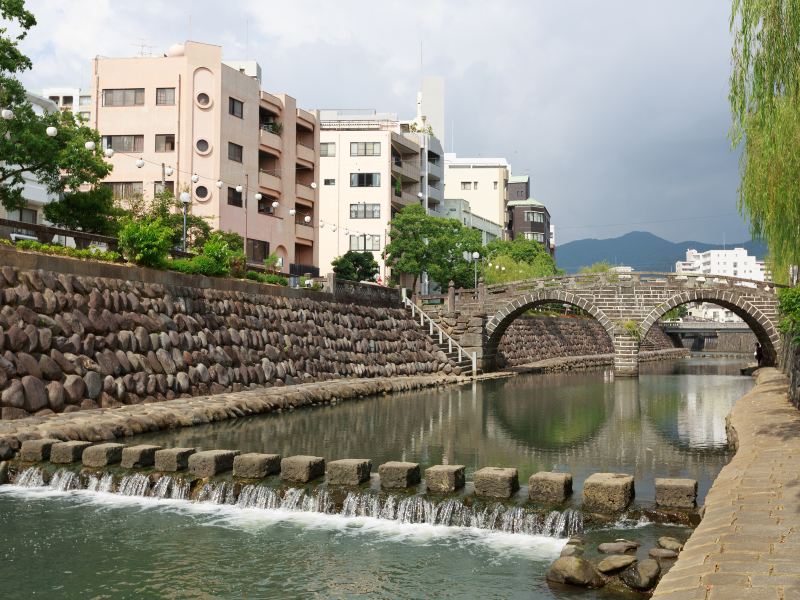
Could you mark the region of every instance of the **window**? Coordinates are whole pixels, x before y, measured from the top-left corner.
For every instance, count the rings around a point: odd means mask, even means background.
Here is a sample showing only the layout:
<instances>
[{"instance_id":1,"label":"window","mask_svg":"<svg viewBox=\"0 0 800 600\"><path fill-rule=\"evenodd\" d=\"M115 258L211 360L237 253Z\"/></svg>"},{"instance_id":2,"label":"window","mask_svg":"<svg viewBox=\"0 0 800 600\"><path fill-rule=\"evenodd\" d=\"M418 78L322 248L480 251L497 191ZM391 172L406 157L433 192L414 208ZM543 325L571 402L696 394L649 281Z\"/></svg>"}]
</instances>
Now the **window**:
<instances>
[{"instance_id":1,"label":"window","mask_svg":"<svg viewBox=\"0 0 800 600\"><path fill-rule=\"evenodd\" d=\"M104 107L136 106L140 106L144 105L144 88L130 88L126 89L103 89L103 99L102 103Z\"/></svg>"},{"instance_id":2,"label":"window","mask_svg":"<svg viewBox=\"0 0 800 600\"><path fill-rule=\"evenodd\" d=\"M259 214L272 215L275 211L272 205L278 198L264 195L258 202L257 210Z\"/></svg>"},{"instance_id":3,"label":"window","mask_svg":"<svg viewBox=\"0 0 800 600\"><path fill-rule=\"evenodd\" d=\"M350 156L380 156L380 142L354 142L350 144Z\"/></svg>"},{"instance_id":4,"label":"window","mask_svg":"<svg viewBox=\"0 0 800 600\"><path fill-rule=\"evenodd\" d=\"M167 105L175 105L175 88L156 88L156 105L166 106Z\"/></svg>"},{"instance_id":5,"label":"window","mask_svg":"<svg viewBox=\"0 0 800 600\"><path fill-rule=\"evenodd\" d=\"M335 152L336 144L332 142L328 142L324 143L320 143L320 157L333 157L337 154Z\"/></svg>"},{"instance_id":6,"label":"window","mask_svg":"<svg viewBox=\"0 0 800 600\"><path fill-rule=\"evenodd\" d=\"M532 211L524 211L524 222L531 222L544 223L544 215L542 212Z\"/></svg>"},{"instance_id":7,"label":"window","mask_svg":"<svg viewBox=\"0 0 800 600\"><path fill-rule=\"evenodd\" d=\"M73 104L73 96L63 96L63 100L62 105L65 107L71 107Z\"/></svg>"},{"instance_id":8,"label":"window","mask_svg":"<svg viewBox=\"0 0 800 600\"><path fill-rule=\"evenodd\" d=\"M380 173L350 173L350 187L380 187Z\"/></svg>"},{"instance_id":9,"label":"window","mask_svg":"<svg viewBox=\"0 0 800 600\"><path fill-rule=\"evenodd\" d=\"M462 180L461 185L461 190L470 190L472 189L472 185L471 182L463 182Z\"/></svg>"},{"instance_id":10,"label":"window","mask_svg":"<svg viewBox=\"0 0 800 600\"><path fill-rule=\"evenodd\" d=\"M79 98L79 105L82 106L87 106L91 105L91 96L89 95L81 95Z\"/></svg>"},{"instance_id":11,"label":"window","mask_svg":"<svg viewBox=\"0 0 800 600\"><path fill-rule=\"evenodd\" d=\"M175 134L156 134L155 139L155 152L171 152L175 151Z\"/></svg>"},{"instance_id":12,"label":"window","mask_svg":"<svg viewBox=\"0 0 800 600\"><path fill-rule=\"evenodd\" d=\"M524 232L524 238L530 240L534 240L543 244L545 240L543 233L531 232Z\"/></svg>"},{"instance_id":13,"label":"window","mask_svg":"<svg viewBox=\"0 0 800 600\"><path fill-rule=\"evenodd\" d=\"M9 211L8 216L9 220L19 221L24 223L33 224L37 224L37 211L32 209L26 208L22 208L15 210Z\"/></svg>"},{"instance_id":14,"label":"window","mask_svg":"<svg viewBox=\"0 0 800 600\"><path fill-rule=\"evenodd\" d=\"M350 204L350 219L365 219L380 218L380 204L369 204L359 203L359 204Z\"/></svg>"},{"instance_id":15,"label":"window","mask_svg":"<svg viewBox=\"0 0 800 600\"><path fill-rule=\"evenodd\" d=\"M498 181L494 181L493 184L493 189L496 190L498 189Z\"/></svg>"},{"instance_id":16,"label":"window","mask_svg":"<svg viewBox=\"0 0 800 600\"><path fill-rule=\"evenodd\" d=\"M195 188L195 196L200 199L204 199L208 197L209 193L208 189L205 185L200 185Z\"/></svg>"},{"instance_id":17,"label":"window","mask_svg":"<svg viewBox=\"0 0 800 600\"><path fill-rule=\"evenodd\" d=\"M154 192L156 195L164 192L165 190L168 191L174 195L174 181L165 181L163 187L161 182L159 181L154 183Z\"/></svg>"},{"instance_id":18,"label":"window","mask_svg":"<svg viewBox=\"0 0 800 600\"><path fill-rule=\"evenodd\" d=\"M203 139L198 139L196 142L196 148L199 153L207 153L209 150L210 146L207 140Z\"/></svg>"},{"instance_id":19,"label":"window","mask_svg":"<svg viewBox=\"0 0 800 600\"><path fill-rule=\"evenodd\" d=\"M143 193L143 182L139 181L140 182L108 182L103 184L112 188L112 194L115 199L131 199L141 197Z\"/></svg>"},{"instance_id":20,"label":"window","mask_svg":"<svg viewBox=\"0 0 800 600\"><path fill-rule=\"evenodd\" d=\"M323 184L327 186L331 186L335 185L335 179L324 179L323 182Z\"/></svg>"},{"instance_id":21,"label":"window","mask_svg":"<svg viewBox=\"0 0 800 600\"><path fill-rule=\"evenodd\" d=\"M103 148L121 152L143 152L144 135L113 135L111 136L102 136L102 142Z\"/></svg>"},{"instance_id":22,"label":"window","mask_svg":"<svg viewBox=\"0 0 800 600\"><path fill-rule=\"evenodd\" d=\"M476 190L478 189L478 182L476 181L474 182L473 183L473 189Z\"/></svg>"},{"instance_id":23,"label":"window","mask_svg":"<svg viewBox=\"0 0 800 600\"><path fill-rule=\"evenodd\" d=\"M89 112L82 111L78 113L78 116L84 121L88 121L90 118L90 112Z\"/></svg>"},{"instance_id":24,"label":"window","mask_svg":"<svg viewBox=\"0 0 800 600\"><path fill-rule=\"evenodd\" d=\"M262 264L269 254L269 242L265 241L247 238L247 260L254 263Z\"/></svg>"},{"instance_id":25,"label":"window","mask_svg":"<svg viewBox=\"0 0 800 600\"><path fill-rule=\"evenodd\" d=\"M243 162L243 146L236 144L230 141L228 144L228 159L239 163Z\"/></svg>"},{"instance_id":26,"label":"window","mask_svg":"<svg viewBox=\"0 0 800 600\"><path fill-rule=\"evenodd\" d=\"M211 99L207 93L202 92L196 95L196 100L198 105L204 108L208 107L211 103Z\"/></svg>"},{"instance_id":27,"label":"window","mask_svg":"<svg viewBox=\"0 0 800 600\"><path fill-rule=\"evenodd\" d=\"M242 192L238 192L235 188L228 187L227 201L228 205L239 207L243 207L242 198Z\"/></svg>"},{"instance_id":28,"label":"window","mask_svg":"<svg viewBox=\"0 0 800 600\"><path fill-rule=\"evenodd\" d=\"M232 97L229 97L229 114L241 119L243 116L243 102Z\"/></svg>"},{"instance_id":29,"label":"window","mask_svg":"<svg viewBox=\"0 0 800 600\"><path fill-rule=\"evenodd\" d=\"M380 250L380 235L350 235L350 250L363 251L371 251Z\"/></svg>"}]
</instances>

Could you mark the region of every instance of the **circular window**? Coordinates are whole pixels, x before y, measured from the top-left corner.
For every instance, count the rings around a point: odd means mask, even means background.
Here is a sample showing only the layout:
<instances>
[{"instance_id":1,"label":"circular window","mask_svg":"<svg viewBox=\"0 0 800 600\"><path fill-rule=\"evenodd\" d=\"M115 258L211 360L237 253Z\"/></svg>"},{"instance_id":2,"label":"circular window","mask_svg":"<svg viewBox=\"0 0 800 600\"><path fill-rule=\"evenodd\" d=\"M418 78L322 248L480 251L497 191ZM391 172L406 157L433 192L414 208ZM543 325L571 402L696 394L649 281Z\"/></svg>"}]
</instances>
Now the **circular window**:
<instances>
[{"instance_id":1,"label":"circular window","mask_svg":"<svg viewBox=\"0 0 800 600\"><path fill-rule=\"evenodd\" d=\"M208 196L209 192L207 187L202 185L198 186L197 186L195 190L195 194L198 199L206 199Z\"/></svg>"},{"instance_id":2,"label":"circular window","mask_svg":"<svg viewBox=\"0 0 800 600\"><path fill-rule=\"evenodd\" d=\"M209 152L210 146L207 140L201 138L196 141L196 149L199 153L203 154Z\"/></svg>"},{"instance_id":3,"label":"circular window","mask_svg":"<svg viewBox=\"0 0 800 600\"><path fill-rule=\"evenodd\" d=\"M196 100L198 105L204 108L210 106L211 100L208 94L202 92L197 95Z\"/></svg>"}]
</instances>

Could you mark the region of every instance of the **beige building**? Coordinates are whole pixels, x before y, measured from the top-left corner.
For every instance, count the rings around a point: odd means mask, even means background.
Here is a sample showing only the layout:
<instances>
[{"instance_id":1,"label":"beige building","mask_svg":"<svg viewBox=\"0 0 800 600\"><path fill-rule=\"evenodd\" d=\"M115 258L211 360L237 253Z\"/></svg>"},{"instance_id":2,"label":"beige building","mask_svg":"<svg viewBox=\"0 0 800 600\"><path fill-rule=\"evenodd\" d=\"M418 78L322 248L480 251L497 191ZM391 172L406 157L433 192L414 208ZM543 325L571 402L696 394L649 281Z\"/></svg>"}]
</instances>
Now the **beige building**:
<instances>
[{"instance_id":1,"label":"beige building","mask_svg":"<svg viewBox=\"0 0 800 600\"><path fill-rule=\"evenodd\" d=\"M506 223L507 186L511 168L504 158L459 158L456 154L446 153L444 169L444 193L446 198L458 198L468 201L473 214L504 227Z\"/></svg>"},{"instance_id":2,"label":"beige building","mask_svg":"<svg viewBox=\"0 0 800 600\"><path fill-rule=\"evenodd\" d=\"M294 97L266 92L261 89L261 68L255 61L234 62L222 60L222 48L213 45L189 42L172 46L164 57L96 58L93 65L92 122L102 135L103 147L115 167L106 181L121 200L142 196L149 199L164 186L178 195L189 192L192 212L208 219L213 228L240 233L245 238L248 261L259 264L273 251L281 258L283 271L300 274L313 271L319 260L316 222L319 131L316 114L297 108Z\"/></svg>"},{"instance_id":3,"label":"beige building","mask_svg":"<svg viewBox=\"0 0 800 600\"><path fill-rule=\"evenodd\" d=\"M389 276L382 254L388 241L389 223L397 211L410 204L418 203L432 210L443 201L442 184L443 173L441 145L435 137L413 130L415 121L399 121L396 115L371 111L332 111L320 111L320 220L319 224L320 268L322 273L332 272L331 261L350 250L371 251L380 268L380 280L385 283Z\"/></svg>"}]
</instances>

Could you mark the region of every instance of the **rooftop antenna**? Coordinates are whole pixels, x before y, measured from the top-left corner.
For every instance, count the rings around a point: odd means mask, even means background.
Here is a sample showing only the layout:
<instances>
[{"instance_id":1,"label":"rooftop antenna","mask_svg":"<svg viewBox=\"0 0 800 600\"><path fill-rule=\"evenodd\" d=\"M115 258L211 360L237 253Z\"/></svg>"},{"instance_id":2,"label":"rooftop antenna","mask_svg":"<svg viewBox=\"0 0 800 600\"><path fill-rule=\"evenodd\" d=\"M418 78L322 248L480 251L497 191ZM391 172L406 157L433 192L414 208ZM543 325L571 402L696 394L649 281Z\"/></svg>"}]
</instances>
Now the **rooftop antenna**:
<instances>
[{"instance_id":1,"label":"rooftop antenna","mask_svg":"<svg viewBox=\"0 0 800 600\"><path fill-rule=\"evenodd\" d=\"M247 19L245 25L245 57L249 59L249 19Z\"/></svg>"},{"instance_id":2,"label":"rooftop antenna","mask_svg":"<svg viewBox=\"0 0 800 600\"><path fill-rule=\"evenodd\" d=\"M188 32L187 40L191 40L192 36L192 16L190 13L188 16Z\"/></svg>"},{"instance_id":3,"label":"rooftop antenna","mask_svg":"<svg viewBox=\"0 0 800 600\"><path fill-rule=\"evenodd\" d=\"M139 43L131 44L139 48L138 52L138 56L142 57L149 56L154 56L152 51L156 46L145 43L145 41L143 38L139 38Z\"/></svg>"}]
</instances>

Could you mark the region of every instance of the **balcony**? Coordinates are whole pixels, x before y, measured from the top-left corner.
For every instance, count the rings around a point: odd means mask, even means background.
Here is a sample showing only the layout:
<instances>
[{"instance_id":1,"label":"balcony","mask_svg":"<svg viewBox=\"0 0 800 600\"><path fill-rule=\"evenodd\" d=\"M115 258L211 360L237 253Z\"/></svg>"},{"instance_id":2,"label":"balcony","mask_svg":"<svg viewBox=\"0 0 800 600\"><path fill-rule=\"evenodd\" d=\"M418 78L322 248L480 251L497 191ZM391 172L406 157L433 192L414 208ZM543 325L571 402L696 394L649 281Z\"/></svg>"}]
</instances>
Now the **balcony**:
<instances>
[{"instance_id":1,"label":"balcony","mask_svg":"<svg viewBox=\"0 0 800 600\"><path fill-rule=\"evenodd\" d=\"M296 150L297 159L305 161L313 165L316 161L316 154L313 148L298 142Z\"/></svg>"},{"instance_id":2,"label":"balcony","mask_svg":"<svg viewBox=\"0 0 800 600\"><path fill-rule=\"evenodd\" d=\"M391 167L392 173L401 176L402 179L410 181L419 181L420 177L418 164L413 160L409 159L397 161L394 157L391 162Z\"/></svg>"},{"instance_id":3,"label":"balcony","mask_svg":"<svg viewBox=\"0 0 800 600\"><path fill-rule=\"evenodd\" d=\"M311 225L307 225L299 222L295 224L295 236L300 239L307 240L313 242L314 238L314 229Z\"/></svg>"},{"instance_id":4,"label":"balcony","mask_svg":"<svg viewBox=\"0 0 800 600\"><path fill-rule=\"evenodd\" d=\"M408 136L395 132L391 132L391 137L392 145L397 147L400 151L401 154L412 154L418 157L420 152L420 147L416 140L416 134L408 134ZM420 158L416 158L417 162Z\"/></svg>"},{"instance_id":5,"label":"balcony","mask_svg":"<svg viewBox=\"0 0 800 600\"><path fill-rule=\"evenodd\" d=\"M444 171L441 162L431 162L429 161L427 166L428 170L428 175L430 179L441 180L444 176Z\"/></svg>"},{"instance_id":6,"label":"balcony","mask_svg":"<svg viewBox=\"0 0 800 600\"><path fill-rule=\"evenodd\" d=\"M281 153L282 145L281 137L266 128L262 126L260 129L260 145L264 146L270 150L279 154Z\"/></svg>"},{"instance_id":7,"label":"balcony","mask_svg":"<svg viewBox=\"0 0 800 600\"><path fill-rule=\"evenodd\" d=\"M265 188L278 194L282 193L282 184L280 178L272 174L260 170L259 175L259 186Z\"/></svg>"},{"instance_id":8,"label":"balcony","mask_svg":"<svg viewBox=\"0 0 800 600\"><path fill-rule=\"evenodd\" d=\"M261 91L260 94L261 105L277 115L281 115L283 108L283 104L281 100L277 97L265 91Z\"/></svg>"},{"instance_id":9,"label":"balcony","mask_svg":"<svg viewBox=\"0 0 800 600\"><path fill-rule=\"evenodd\" d=\"M443 191L435 187L428 185L427 190L429 199L436 199L441 201L443 198Z\"/></svg>"},{"instance_id":10,"label":"balcony","mask_svg":"<svg viewBox=\"0 0 800 600\"><path fill-rule=\"evenodd\" d=\"M295 193L297 198L303 199L311 202L315 202L315 197L314 190L310 187L296 182L296 189Z\"/></svg>"},{"instance_id":11,"label":"balcony","mask_svg":"<svg viewBox=\"0 0 800 600\"><path fill-rule=\"evenodd\" d=\"M297 118L298 123L302 126L304 126L313 131L316 126L316 119L313 114L305 110L298 108L296 112Z\"/></svg>"}]
</instances>

